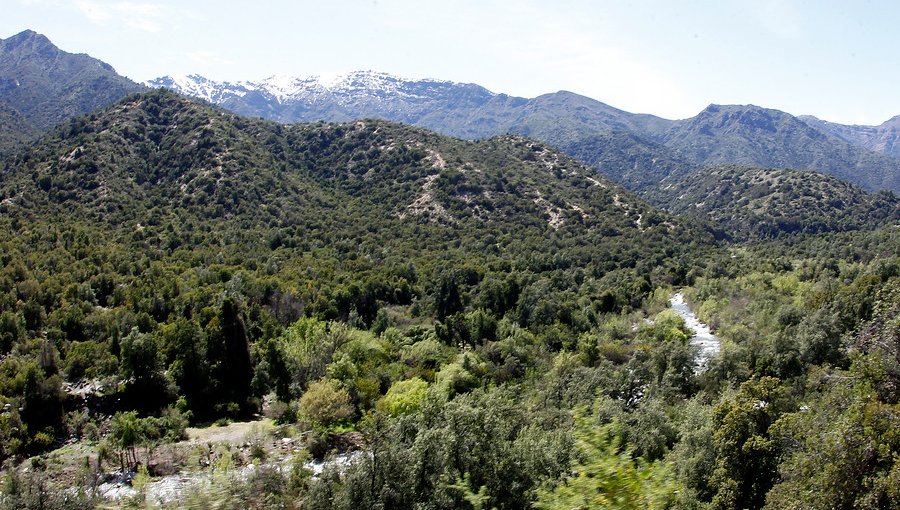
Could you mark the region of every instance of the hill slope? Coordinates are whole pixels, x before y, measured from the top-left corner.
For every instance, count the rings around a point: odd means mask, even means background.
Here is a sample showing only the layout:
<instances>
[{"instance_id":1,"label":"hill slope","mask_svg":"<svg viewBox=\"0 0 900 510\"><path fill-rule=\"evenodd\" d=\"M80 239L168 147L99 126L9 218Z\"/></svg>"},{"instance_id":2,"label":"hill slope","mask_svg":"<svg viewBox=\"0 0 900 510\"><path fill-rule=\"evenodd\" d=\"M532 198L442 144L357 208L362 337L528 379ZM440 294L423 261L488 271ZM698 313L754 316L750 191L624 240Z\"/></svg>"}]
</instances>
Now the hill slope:
<instances>
[{"instance_id":1,"label":"hill slope","mask_svg":"<svg viewBox=\"0 0 900 510\"><path fill-rule=\"evenodd\" d=\"M347 125L310 124L286 126L243 118L207 107L169 93L134 96L95 117L76 119L60 127L53 137L9 165L3 176L4 205L9 209L56 211L127 229L153 218L189 217L200 223L223 221L240 226L244 234L253 229L290 236L312 230L324 243L359 235L372 241L364 246L371 251L420 243L439 251L454 239L480 239L507 250L524 242L533 235L572 247L582 263L607 267L617 251L638 252L626 243L599 242L605 238L631 239L639 245L651 245L684 231L672 220L610 182L595 176L592 170L536 142L512 135L468 143L385 121L362 121Z\"/></svg>"},{"instance_id":2,"label":"hill slope","mask_svg":"<svg viewBox=\"0 0 900 510\"><path fill-rule=\"evenodd\" d=\"M564 152L591 166L628 189L642 195L650 192L666 182L669 178L684 175L695 170L700 166L682 158L666 146L642 138L629 132L615 131L573 141L561 147Z\"/></svg>"},{"instance_id":3,"label":"hill slope","mask_svg":"<svg viewBox=\"0 0 900 510\"><path fill-rule=\"evenodd\" d=\"M36 136L37 131L28 121L23 118L22 114L0 100L0 156L5 152L12 152L28 140Z\"/></svg>"},{"instance_id":4,"label":"hill slope","mask_svg":"<svg viewBox=\"0 0 900 510\"><path fill-rule=\"evenodd\" d=\"M731 232L740 239L773 237L785 233L813 233L874 228L900 221L900 200L891 192L870 193L829 175L816 172L727 166L705 168L683 176L671 179L646 195L649 200L677 214L707 218Z\"/></svg>"}]
</instances>

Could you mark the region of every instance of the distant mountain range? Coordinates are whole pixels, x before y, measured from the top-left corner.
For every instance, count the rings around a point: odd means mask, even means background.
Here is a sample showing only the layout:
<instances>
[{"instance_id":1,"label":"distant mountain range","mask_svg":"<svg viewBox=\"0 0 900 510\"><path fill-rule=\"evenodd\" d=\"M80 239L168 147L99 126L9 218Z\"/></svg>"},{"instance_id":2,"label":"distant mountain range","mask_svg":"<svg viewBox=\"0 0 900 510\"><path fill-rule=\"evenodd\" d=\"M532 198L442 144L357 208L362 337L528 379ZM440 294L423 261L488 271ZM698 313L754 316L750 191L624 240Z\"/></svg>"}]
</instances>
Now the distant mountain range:
<instances>
[{"instance_id":1,"label":"distant mountain range","mask_svg":"<svg viewBox=\"0 0 900 510\"><path fill-rule=\"evenodd\" d=\"M152 87L162 87L203 99L240 114L263 117L285 123L317 121L345 121L361 118L381 118L416 125L461 138L481 138L503 133L514 133L547 142L616 178L632 189L639 189L648 174L629 171L624 165L636 162L626 154L644 153L646 162L653 162L652 180L663 178L676 168L731 164L814 170L830 173L870 190L888 189L900 193L900 163L893 148L897 122L871 128L825 123L751 105L711 105L691 119L674 120L623 111L587 97L563 91L528 99L494 93L478 85L435 80L406 80L383 73L360 71L341 76L296 78L279 76L256 82L218 82L198 76L163 77L145 83ZM623 153L623 160L612 161L604 143L614 141L613 151Z\"/></svg>"},{"instance_id":2,"label":"distant mountain range","mask_svg":"<svg viewBox=\"0 0 900 510\"><path fill-rule=\"evenodd\" d=\"M900 159L862 148L823 132L784 112L752 106L723 106L711 105L694 117L679 122L662 137L661 141L685 159L705 165L735 164L773 168L812 170L828 173L872 191L884 189L900 192Z\"/></svg>"}]
</instances>

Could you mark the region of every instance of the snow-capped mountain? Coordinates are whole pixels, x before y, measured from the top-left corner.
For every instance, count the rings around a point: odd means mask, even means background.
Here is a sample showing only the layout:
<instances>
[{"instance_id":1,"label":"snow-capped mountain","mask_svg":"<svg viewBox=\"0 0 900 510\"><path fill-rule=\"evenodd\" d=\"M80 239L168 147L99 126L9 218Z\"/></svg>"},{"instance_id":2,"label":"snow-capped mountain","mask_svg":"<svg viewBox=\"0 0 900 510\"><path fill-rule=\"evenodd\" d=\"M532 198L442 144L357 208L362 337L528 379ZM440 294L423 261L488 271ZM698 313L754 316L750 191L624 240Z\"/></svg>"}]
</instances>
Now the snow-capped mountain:
<instances>
[{"instance_id":1,"label":"snow-capped mountain","mask_svg":"<svg viewBox=\"0 0 900 510\"><path fill-rule=\"evenodd\" d=\"M203 99L239 114L261 117L285 123L323 121L343 122L363 118L380 118L419 126L460 138L481 138L509 132L522 134L544 140L561 147L574 135L589 136L598 129L604 132L622 130L644 134L667 129L670 121L647 115L637 115L619 110L594 100L568 92L558 92L529 99L492 92L479 85L431 79L411 80L375 71L357 71L342 75L299 77L275 76L259 81L219 82L196 75L159 78L145 83L152 87L162 87Z\"/></svg>"},{"instance_id":2,"label":"snow-capped mountain","mask_svg":"<svg viewBox=\"0 0 900 510\"><path fill-rule=\"evenodd\" d=\"M175 76L168 76L149 81L145 84L152 87L162 87L217 103L236 97L243 97L250 93L260 93L282 104L288 104L314 100L325 97L343 98L345 103L348 98L361 93L383 98L392 96L422 99L455 87L466 87L464 85L442 80L407 80L385 73L369 71L357 71L345 74L329 76L325 75L302 77L283 75L277 75L258 81L218 82L199 75ZM493 94L484 89L485 96L490 98Z\"/></svg>"},{"instance_id":3,"label":"snow-capped mountain","mask_svg":"<svg viewBox=\"0 0 900 510\"><path fill-rule=\"evenodd\" d=\"M162 77L146 82L148 86L173 90L186 95L200 98L240 114L264 117L282 122L345 121L367 117L377 117L427 127L464 138L475 138L495 134L501 130L496 118L496 104L523 103L527 100L494 93L478 85L431 79L409 80L385 73L369 71L357 71L342 75L298 77L277 75L260 81L217 82L198 75Z\"/></svg>"}]
</instances>

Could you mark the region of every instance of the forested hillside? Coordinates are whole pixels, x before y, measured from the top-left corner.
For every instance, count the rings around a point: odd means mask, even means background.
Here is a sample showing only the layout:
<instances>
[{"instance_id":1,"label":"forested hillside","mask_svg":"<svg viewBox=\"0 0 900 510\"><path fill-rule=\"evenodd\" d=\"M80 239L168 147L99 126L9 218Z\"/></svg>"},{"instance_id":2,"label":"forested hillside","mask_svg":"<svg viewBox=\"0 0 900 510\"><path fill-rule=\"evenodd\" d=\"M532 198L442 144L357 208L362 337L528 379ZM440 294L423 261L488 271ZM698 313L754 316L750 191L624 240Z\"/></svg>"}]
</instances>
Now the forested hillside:
<instances>
[{"instance_id":1,"label":"forested hillside","mask_svg":"<svg viewBox=\"0 0 900 510\"><path fill-rule=\"evenodd\" d=\"M708 219L740 240L765 238L788 234L870 229L887 225L896 225L900 219L900 200L891 192L869 193L853 185L826 174L816 172L729 166L699 169L683 176L662 181L658 186L646 190L643 196L652 202L676 214Z\"/></svg>"},{"instance_id":2,"label":"forested hillside","mask_svg":"<svg viewBox=\"0 0 900 510\"><path fill-rule=\"evenodd\" d=\"M713 508L896 508L900 443L892 432L898 413L897 308L900 240L888 195L849 209L822 207L815 212L840 226L887 206L883 221L854 223L852 232L817 234L810 228L761 243L718 245L704 222L663 212L539 141L508 135L470 143L387 121L285 125L237 116L164 91L129 96L107 109L66 122L6 163L0 175L0 453L5 465L0 508L192 507L307 508ZM720 354L700 365L685 322L667 306L677 288L722 341ZM807 175L722 168L722 177L779 183ZM251 421L260 428L232 440L195 439L222 428L232 421ZM156 500L153 483L175 480L203 480ZM848 204L865 195L856 188L841 189ZM115 482L122 491L116 499L100 488ZM839 188L831 179L807 179Z\"/></svg>"},{"instance_id":3,"label":"forested hillside","mask_svg":"<svg viewBox=\"0 0 900 510\"><path fill-rule=\"evenodd\" d=\"M35 135L36 129L25 120L22 115L10 106L0 102L0 158L6 153L12 153Z\"/></svg>"}]
</instances>

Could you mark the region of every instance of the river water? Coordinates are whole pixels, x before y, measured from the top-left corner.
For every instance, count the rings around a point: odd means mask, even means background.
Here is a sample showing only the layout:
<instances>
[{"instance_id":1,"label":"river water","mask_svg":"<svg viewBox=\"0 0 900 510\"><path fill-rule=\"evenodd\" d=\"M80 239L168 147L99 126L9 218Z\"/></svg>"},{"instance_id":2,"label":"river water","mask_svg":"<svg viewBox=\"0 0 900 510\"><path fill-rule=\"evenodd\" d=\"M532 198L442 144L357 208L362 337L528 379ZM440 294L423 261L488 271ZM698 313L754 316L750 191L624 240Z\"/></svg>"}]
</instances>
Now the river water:
<instances>
[{"instance_id":1,"label":"river water","mask_svg":"<svg viewBox=\"0 0 900 510\"><path fill-rule=\"evenodd\" d=\"M145 489L145 499L153 505L164 505L173 503L184 497L186 492L192 489L204 492L209 492L223 488L214 486L217 477L210 471L200 471L196 472L181 473L159 477L148 483ZM346 469L363 452L356 451L329 457L324 460L306 462L303 466L312 471L312 478L318 478L326 468ZM98 489L99 494L108 500L119 501L137 496L138 492L131 484L122 480L101 484ZM257 468L254 464L246 466L233 468L227 474L219 476L218 483L222 483L230 477L239 480L246 480ZM288 459L279 464L274 464L280 472L288 468L284 466Z\"/></svg>"},{"instance_id":2,"label":"river water","mask_svg":"<svg viewBox=\"0 0 900 510\"><path fill-rule=\"evenodd\" d=\"M703 371L708 365L709 360L719 352L721 343L719 338L712 333L709 326L701 322L685 301L684 296L680 291L670 298L669 303L673 311L683 318L687 326L694 334L689 341L690 345L697 347L698 351L696 362L697 369Z\"/></svg>"}]
</instances>

